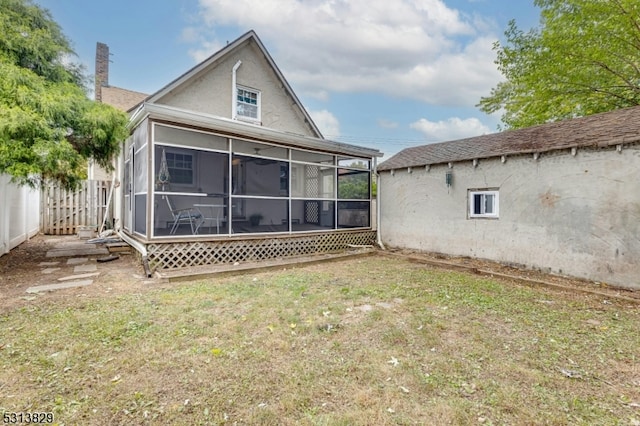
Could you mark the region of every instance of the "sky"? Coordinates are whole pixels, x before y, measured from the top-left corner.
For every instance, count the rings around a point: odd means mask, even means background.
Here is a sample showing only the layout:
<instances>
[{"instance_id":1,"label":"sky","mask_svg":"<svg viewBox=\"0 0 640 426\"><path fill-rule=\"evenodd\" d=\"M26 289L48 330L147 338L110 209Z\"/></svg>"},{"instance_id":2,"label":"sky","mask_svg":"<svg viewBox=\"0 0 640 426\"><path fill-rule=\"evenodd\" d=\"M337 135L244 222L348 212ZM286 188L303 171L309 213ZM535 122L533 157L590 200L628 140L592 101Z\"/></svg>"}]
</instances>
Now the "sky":
<instances>
[{"instance_id":1,"label":"sky","mask_svg":"<svg viewBox=\"0 0 640 426\"><path fill-rule=\"evenodd\" d=\"M255 31L325 138L380 150L386 159L404 148L497 132L500 114L489 116L475 106L503 79L495 64L494 42L503 40L508 21L514 19L519 28L526 31L538 25L540 12L531 0L112 0L32 0L49 11L70 41L77 55L73 60L84 65L89 76L94 75L96 42L109 45L111 55L109 85L152 94L250 29Z\"/></svg>"}]
</instances>

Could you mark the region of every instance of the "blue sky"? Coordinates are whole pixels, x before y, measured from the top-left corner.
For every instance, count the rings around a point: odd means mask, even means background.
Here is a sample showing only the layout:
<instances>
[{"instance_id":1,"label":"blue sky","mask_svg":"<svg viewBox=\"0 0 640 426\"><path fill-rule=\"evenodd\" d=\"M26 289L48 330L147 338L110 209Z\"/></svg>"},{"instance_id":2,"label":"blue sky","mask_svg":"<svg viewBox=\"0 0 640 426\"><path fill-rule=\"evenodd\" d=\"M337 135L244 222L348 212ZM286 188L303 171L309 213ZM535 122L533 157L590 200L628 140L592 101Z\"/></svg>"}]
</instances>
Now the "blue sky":
<instances>
[{"instance_id":1,"label":"blue sky","mask_svg":"<svg viewBox=\"0 0 640 426\"><path fill-rule=\"evenodd\" d=\"M326 138L378 149L385 153L384 159L407 147L474 136L496 131L500 116L487 116L474 106L502 79L494 63L493 42L502 39L509 19L515 19L519 29L527 30L539 24L539 11L530 0L129 0L94 1L80 0L33 0L49 11L71 41L81 63L85 65L88 74L93 76L96 41L109 45L111 56L109 84L146 93L153 93L223 46L251 29L255 31Z\"/></svg>"}]
</instances>

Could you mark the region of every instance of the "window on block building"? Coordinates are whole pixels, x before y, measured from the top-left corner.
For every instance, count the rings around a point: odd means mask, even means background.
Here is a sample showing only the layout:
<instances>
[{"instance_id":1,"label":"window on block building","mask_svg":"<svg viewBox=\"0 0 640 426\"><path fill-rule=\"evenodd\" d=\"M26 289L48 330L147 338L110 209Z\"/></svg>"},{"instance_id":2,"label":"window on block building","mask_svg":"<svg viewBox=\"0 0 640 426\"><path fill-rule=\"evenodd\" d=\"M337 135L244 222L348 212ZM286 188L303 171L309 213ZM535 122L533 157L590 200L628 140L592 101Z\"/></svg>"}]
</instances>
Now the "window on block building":
<instances>
[{"instance_id":1,"label":"window on block building","mask_svg":"<svg viewBox=\"0 0 640 426\"><path fill-rule=\"evenodd\" d=\"M469 190L469 218L499 218L499 194L498 190Z\"/></svg>"}]
</instances>

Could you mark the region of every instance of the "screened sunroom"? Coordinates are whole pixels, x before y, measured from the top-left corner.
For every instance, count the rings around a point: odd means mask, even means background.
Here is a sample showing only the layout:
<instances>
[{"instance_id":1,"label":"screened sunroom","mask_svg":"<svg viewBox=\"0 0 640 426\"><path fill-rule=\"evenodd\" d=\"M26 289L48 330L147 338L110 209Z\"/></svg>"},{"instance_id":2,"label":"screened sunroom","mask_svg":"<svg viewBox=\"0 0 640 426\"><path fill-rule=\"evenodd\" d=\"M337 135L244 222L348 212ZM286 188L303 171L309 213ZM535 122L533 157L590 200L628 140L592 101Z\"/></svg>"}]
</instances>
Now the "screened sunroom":
<instances>
[{"instance_id":1,"label":"screened sunroom","mask_svg":"<svg viewBox=\"0 0 640 426\"><path fill-rule=\"evenodd\" d=\"M198 247L212 253L202 262L177 262L166 267L177 267L203 263L217 263L220 256L213 254L223 241L232 241L237 249L239 241L254 241L242 244L246 252L257 242L266 251L264 244L281 247L273 254L280 257L318 251L318 239L309 236L325 235L324 240L329 248L334 247L326 234L335 234L340 248L346 244L373 243L376 235L371 229L373 211L371 180L377 151L320 139L298 136L215 118L189 115L188 120L155 119L148 111L146 117L138 123L126 145L123 168L123 227L125 232L139 241L161 247L167 254L179 244L199 242ZM221 261L239 260L244 257L236 252ZM296 246L312 244L311 248L288 250L292 244ZM166 107L145 106L149 109L165 111ZM245 131L238 135L238 125Z\"/></svg>"}]
</instances>

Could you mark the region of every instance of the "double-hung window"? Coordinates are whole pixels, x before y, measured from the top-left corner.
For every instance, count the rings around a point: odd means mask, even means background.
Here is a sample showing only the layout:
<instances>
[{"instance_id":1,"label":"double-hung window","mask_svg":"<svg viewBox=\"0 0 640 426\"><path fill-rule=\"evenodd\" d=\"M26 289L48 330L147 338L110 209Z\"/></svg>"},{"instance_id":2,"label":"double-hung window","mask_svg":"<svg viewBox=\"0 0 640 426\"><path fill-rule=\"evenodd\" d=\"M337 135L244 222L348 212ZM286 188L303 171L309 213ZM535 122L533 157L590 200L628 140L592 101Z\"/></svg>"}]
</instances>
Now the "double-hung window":
<instances>
[{"instance_id":1,"label":"double-hung window","mask_svg":"<svg viewBox=\"0 0 640 426\"><path fill-rule=\"evenodd\" d=\"M236 113L238 118L242 118L254 121L260 121L260 92L256 90L241 86L237 86L236 91Z\"/></svg>"},{"instance_id":2,"label":"double-hung window","mask_svg":"<svg viewBox=\"0 0 640 426\"><path fill-rule=\"evenodd\" d=\"M469 190L469 218L499 218L499 194L498 190Z\"/></svg>"},{"instance_id":3,"label":"double-hung window","mask_svg":"<svg viewBox=\"0 0 640 426\"><path fill-rule=\"evenodd\" d=\"M166 158L169 174L171 177L171 183L182 185L194 185L194 159L192 154L173 152L166 152Z\"/></svg>"}]
</instances>

